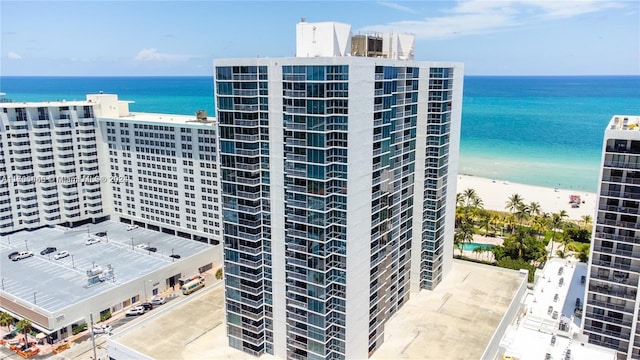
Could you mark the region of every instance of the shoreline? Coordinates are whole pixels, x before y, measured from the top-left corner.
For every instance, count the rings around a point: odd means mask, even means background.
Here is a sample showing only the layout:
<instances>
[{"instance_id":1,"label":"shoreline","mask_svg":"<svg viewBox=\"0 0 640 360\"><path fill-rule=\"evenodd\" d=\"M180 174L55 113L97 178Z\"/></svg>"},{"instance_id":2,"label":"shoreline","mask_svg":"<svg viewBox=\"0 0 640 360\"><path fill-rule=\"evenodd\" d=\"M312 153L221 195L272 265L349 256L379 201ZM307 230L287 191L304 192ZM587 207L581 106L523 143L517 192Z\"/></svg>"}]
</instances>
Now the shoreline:
<instances>
[{"instance_id":1,"label":"shoreline","mask_svg":"<svg viewBox=\"0 0 640 360\"><path fill-rule=\"evenodd\" d=\"M592 192L558 189L516 183L495 179L491 179L469 175L458 175L457 180L457 193L461 193L468 188L474 189L476 193L482 200L484 209L509 212L505 207L508 198L515 193L520 195L525 203L538 202L542 212L556 213L564 209L569 216L567 220L572 220L581 221L583 216L588 215L594 222L596 214L596 208L597 194ZM573 208L570 203L570 195L579 195L581 202L577 208Z\"/></svg>"}]
</instances>

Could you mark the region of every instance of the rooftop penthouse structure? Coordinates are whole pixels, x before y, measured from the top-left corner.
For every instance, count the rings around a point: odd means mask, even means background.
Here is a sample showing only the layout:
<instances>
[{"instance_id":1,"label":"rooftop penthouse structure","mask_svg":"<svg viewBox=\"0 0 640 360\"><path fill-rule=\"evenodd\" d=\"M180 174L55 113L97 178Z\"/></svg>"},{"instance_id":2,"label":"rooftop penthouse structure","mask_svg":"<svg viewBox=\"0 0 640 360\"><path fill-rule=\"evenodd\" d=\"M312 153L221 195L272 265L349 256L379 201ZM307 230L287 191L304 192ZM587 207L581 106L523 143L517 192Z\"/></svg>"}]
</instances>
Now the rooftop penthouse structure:
<instances>
[{"instance_id":1,"label":"rooftop penthouse structure","mask_svg":"<svg viewBox=\"0 0 640 360\"><path fill-rule=\"evenodd\" d=\"M230 346L255 355L270 353L282 358L339 359L369 357L384 342L385 322L408 301L411 291L436 288L451 267L463 71L460 63L411 61L413 51L399 35L398 51L365 49L352 55L353 41L348 23L298 23L296 58L214 60L216 114L220 125L220 150L225 260L227 331Z\"/></svg>"}]
</instances>

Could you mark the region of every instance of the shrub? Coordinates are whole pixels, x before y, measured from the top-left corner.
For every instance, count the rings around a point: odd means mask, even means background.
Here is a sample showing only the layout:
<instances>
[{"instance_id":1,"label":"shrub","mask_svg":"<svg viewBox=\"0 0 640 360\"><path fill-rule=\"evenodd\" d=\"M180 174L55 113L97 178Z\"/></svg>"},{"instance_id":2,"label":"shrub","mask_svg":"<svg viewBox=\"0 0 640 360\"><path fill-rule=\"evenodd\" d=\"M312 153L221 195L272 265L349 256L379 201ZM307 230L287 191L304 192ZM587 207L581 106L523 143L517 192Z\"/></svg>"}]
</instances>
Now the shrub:
<instances>
[{"instance_id":1,"label":"shrub","mask_svg":"<svg viewBox=\"0 0 640 360\"><path fill-rule=\"evenodd\" d=\"M77 326L72 330L72 334L75 335L87 329L87 325L88 324L84 323Z\"/></svg>"},{"instance_id":2,"label":"shrub","mask_svg":"<svg viewBox=\"0 0 640 360\"><path fill-rule=\"evenodd\" d=\"M528 282L532 283L534 280L534 278L536 267L525 261L521 259L513 259L507 256L497 261L497 266L510 269L517 270L524 269L528 270Z\"/></svg>"},{"instance_id":3,"label":"shrub","mask_svg":"<svg viewBox=\"0 0 640 360\"><path fill-rule=\"evenodd\" d=\"M100 315L100 322L102 322L106 320L107 320L112 317L112 314L109 312L105 313Z\"/></svg>"},{"instance_id":4,"label":"shrub","mask_svg":"<svg viewBox=\"0 0 640 360\"><path fill-rule=\"evenodd\" d=\"M221 268L217 270L215 274L216 279L221 280L223 276L223 272Z\"/></svg>"}]
</instances>

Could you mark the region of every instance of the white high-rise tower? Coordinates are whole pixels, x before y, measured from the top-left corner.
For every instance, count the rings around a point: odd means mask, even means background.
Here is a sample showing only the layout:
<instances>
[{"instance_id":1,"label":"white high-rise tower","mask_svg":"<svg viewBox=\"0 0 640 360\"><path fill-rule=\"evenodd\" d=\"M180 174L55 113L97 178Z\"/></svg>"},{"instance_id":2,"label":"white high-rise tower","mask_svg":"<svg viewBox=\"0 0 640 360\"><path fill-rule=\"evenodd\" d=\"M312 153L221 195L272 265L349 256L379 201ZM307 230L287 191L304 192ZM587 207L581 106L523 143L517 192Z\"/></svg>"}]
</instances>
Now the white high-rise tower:
<instances>
[{"instance_id":1,"label":"white high-rise tower","mask_svg":"<svg viewBox=\"0 0 640 360\"><path fill-rule=\"evenodd\" d=\"M583 331L591 343L614 349L625 355L626 359L640 359L639 299L638 295L640 262L640 116L619 116L614 116L605 130L597 212L594 235L591 248L584 311Z\"/></svg>"},{"instance_id":2,"label":"white high-rise tower","mask_svg":"<svg viewBox=\"0 0 640 360\"><path fill-rule=\"evenodd\" d=\"M230 346L256 355L269 353L286 358L366 358L383 343L385 322L408 300L411 290L434 289L451 266L463 74L461 63L413 62L413 37L392 35L352 37L347 23L298 23L297 58L216 60L214 64L216 114L219 124L226 281L226 311Z\"/></svg>"}]
</instances>

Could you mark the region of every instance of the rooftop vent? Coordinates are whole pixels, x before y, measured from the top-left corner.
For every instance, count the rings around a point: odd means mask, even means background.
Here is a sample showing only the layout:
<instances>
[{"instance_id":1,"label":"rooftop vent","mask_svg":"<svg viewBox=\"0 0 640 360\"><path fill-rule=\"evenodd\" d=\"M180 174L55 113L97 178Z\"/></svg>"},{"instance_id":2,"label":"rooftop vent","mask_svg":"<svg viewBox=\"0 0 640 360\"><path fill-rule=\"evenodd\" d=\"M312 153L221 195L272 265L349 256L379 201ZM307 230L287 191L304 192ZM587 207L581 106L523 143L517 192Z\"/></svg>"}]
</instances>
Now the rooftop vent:
<instances>
[{"instance_id":1,"label":"rooftop vent","mask_svg":"<svg viewBox=\"0 0 640 360\"><path fill-rule=\"evenodd\" d=\"M204 110L200 110L196 111L196 117L197 121L202 122L207 122L207 112Z\"/></svg>"}]
</instances>

